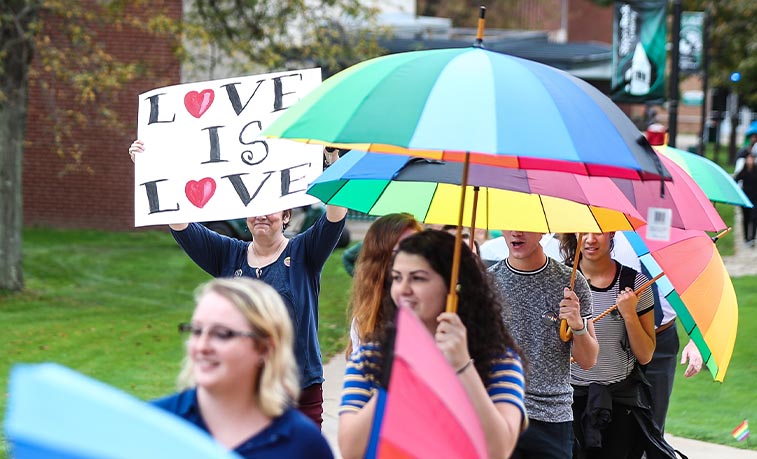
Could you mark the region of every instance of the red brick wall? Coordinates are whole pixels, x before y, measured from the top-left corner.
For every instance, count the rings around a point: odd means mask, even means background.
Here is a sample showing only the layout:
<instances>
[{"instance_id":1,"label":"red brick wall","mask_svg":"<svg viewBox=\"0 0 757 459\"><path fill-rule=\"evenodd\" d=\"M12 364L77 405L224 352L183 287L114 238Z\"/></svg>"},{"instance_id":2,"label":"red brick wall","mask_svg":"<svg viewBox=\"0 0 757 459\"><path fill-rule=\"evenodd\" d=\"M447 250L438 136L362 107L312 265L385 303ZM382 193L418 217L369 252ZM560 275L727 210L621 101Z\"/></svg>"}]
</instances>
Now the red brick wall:
<instances>
[{"instance_id":1,"label":"red brick wall","mask_svg":"<svg viewBox=\"0 0 757 459\"><path fill-rule=\"evenodd\" d=\"M180 79L180 63L173 53L171 41L131 28L99 32L107 51L121 62L142 61L146 72L115 95L98 103L116 112L124 126L122 130L111 129L95 123L90 117L86 127L75 129L70 137L78 144L83 153L79 167L71 167L76 163L70 156L72 144L66 143L66 154L62 157L57 153L51 122L46 115L50 103L41 87L43 81L39 79L30 81L27 129L23 165L23 200L25 225L67 228L88 228L114 230L133 229L133 165L128 156L128 146L136 135L137 95L152 88L178 83ZM151 8L163 2L171 18L180 19L182 12L181 0L166 0L162 2L150 2ZM44 17L49 30L60 29L61 17ZM72 97L70 93L55 102L63 105ZM39 70L40 62L35 58L31 68ZM53 85L61 82L47 81Z\"/></svg>"},{"instance_id":2,"label":"red brick wall","mask_svg":"<svg viewBox=\"0 0 757 459\"><path fill-rule=\"evenodd\" d=\"M613 16L613 6L603 7L599 6L588 0L570 0L568 18L568 41L576 42L595 41L612 44Z\"/></svg>"}]
</instances>

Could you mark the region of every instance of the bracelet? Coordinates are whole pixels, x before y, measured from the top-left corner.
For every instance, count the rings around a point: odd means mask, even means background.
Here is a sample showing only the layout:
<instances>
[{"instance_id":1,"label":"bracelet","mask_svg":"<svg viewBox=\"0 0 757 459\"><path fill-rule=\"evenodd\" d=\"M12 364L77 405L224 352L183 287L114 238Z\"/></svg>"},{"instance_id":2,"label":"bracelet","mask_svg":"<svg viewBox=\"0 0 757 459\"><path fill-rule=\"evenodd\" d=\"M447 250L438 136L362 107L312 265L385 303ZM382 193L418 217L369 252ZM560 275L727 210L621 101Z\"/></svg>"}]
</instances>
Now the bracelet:
<instances>
[{"instance_id":1,"label":"bracelet","mask_svg":"<svg viewBox=\"0 0 757 459\"><path fill-rule=\"evenodd\" d=\"M582 329L578 330L572 330L574 335L582 335L587 333L588 331L588 319L586 318L582 318L584 327Z\"/></svg>"},{"instance_id":2,"label":"bracelet","mask_svg":"<svg viewBox=\"0 0 757 459\"><path fill-rule=\"evenodd\" d=\"M458 375L464 372L472 363L473 365L474 359L471 358L468 362L455 372L458 374Z\"/></svg>"}]
</instances>

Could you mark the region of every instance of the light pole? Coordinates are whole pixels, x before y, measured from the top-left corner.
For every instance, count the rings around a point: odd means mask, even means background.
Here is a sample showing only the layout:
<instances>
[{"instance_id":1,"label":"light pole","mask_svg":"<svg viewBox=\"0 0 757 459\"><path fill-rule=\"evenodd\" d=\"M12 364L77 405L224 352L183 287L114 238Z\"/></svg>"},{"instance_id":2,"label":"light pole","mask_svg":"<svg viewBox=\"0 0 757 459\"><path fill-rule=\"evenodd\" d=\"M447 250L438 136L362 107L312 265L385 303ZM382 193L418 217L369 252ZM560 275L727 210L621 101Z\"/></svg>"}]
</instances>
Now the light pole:
<instances>
[{"instance_id":1,"label":"light pole","mask_svg":"<svg viewBox=\"0 0 757 459\"><path fill-rule=\"evenodd\" d=\"M679 87L679 68L680 54L679 50L680 42L680 27L682 12L682 5L681 0L673 0L673 9L671 47L671 68L670 77L668 111L669 115L668 138L668 145L672 147L676 146L677 127L678 119Z\"/></svg>"},{"instance_id":2,"label":"light pole","mask_svg":"<svg viewBox=\"0 0 757 459\"><path fill-rule=\"evenodd\" d=\"M730 118L731 129L729 139L729 160L731 165L735 162L737 149L736 142L737 137L736 133L739 122L739 99L737 89L737 85L741 78L741 74L737 71L730 74L730 81L734 83L733 88L728 98L728 110Z\"/></svg>"}]
</instances>

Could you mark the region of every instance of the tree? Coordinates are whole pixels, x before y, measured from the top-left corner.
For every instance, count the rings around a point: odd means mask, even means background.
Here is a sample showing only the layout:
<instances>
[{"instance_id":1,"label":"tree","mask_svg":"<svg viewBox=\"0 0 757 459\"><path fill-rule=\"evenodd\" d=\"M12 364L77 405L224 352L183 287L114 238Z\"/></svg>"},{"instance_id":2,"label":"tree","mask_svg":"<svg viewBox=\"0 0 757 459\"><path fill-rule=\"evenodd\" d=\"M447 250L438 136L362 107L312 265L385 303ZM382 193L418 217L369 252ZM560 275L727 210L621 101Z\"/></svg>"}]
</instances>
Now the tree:
<instances>
[{"instance_id":1,"label":"tree","mask_svg":"<svg viewBox=\"0 0 757 459\"><path fill-rule=\"evenodd\" d=\"M22 219L20 190L22 147L25 129L28 73L33 54L33 34L30 29L37 19L39 7L35 2L11 1L6 2L0 11L0 288L16 290L23 286L23 275L21 265L21 235Z\"/></svg>"},{"instance_id":2,"label":"tree","mask_svg":"<svg viewBox=\"0 0 757 459\"><path fill-rule=\"evenodd\" d=\"M364 6L362 0L248 0L243 2L232 0L193 0L186 11L184 28L188 53L185 58L210 78L218 78L216 66L236 74L258 70L271 71L308 66L320 66L328 76L354 63L385 53L378 46L376 40L384 31L375 25L376 9Z\"/></svg>"},{"instance_id":3,"label":"tree","mask_svg":"<svg viewBox=\"0 0 757 459\"><path fill-rule=\"evenodd\" d=\"M757 17L757 3L753 0L683 0L684 9L692 11L707 11L710 17L709 54L710 59L709 74L711 87L726 87L737 93L743 104L757 110L757 21L753 18ZM734 70L740 72L742 77L738 83L731 82L729 77Z\"/></svg>"},{"instance_id":4,"label":"tree","mask_svg":"<svg viewBox=\"0 0 757 459\"><path fill-rule=\"evenodd\" d=\"M21 252L23 218L22 201L22 164L28 108L29 85L36 84L42 95L45 115L55 120L50 136L54 154L66 159L66 168L86 168L85 146L78 144L71 134L79 125L118 127L118 119L103 101L137 75L138 63L118 62L102 45L97 36L110 28L132 23L140 24L133 12L138 11L139 2L112 2L100 4L67 0L10 0L0 3L0 120L0 214L0 290L20 290L24 285Z\"/></svg>"},{"instance_id":5,"label":"tree","mask_svg":"<svg viewBox=\"0 0 757 459\"><path fill-rule=\"evenodd\" d=\"M54 120L51 136L55 154L66 159L66 169L87 170L86 151L98 147L79 144L73 132L81 126L119 130L122 125L115 112L108 108L108 100L128 83L150 71L142 62L122 62L106 48L102 37L116 30L131 29L153 34L160 40L174 40L177 57L184 59L209 78L220 60L233 64L227 72L265 71L309 65L325 66L330 72L381 53L375 42L375 30L361 28L376 14L357 0L322 0L314 1L276 0L149 0L5 0L0 3L0 290L18 291L24 286L21 252L23 216L21 189L23 153L28 105L27 96L30 84L38 85L45 98L45 113ZM181 11L183 2L188 5L185 19L175 17L170 11ZM196 51L211 50L208 56L198 58Z\"/></svg>"}]
</instances>

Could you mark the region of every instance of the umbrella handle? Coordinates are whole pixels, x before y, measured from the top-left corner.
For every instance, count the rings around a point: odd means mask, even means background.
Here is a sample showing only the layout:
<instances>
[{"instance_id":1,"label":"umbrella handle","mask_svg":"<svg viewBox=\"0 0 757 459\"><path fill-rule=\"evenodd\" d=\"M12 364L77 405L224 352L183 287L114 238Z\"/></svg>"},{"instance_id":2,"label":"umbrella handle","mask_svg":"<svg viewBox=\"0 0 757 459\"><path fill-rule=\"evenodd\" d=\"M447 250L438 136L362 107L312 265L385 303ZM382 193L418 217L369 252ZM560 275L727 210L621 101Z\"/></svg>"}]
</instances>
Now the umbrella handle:
<instances>
[{"instance_id":1,"label":"umbrella handle","mask_svg":"<svg viewBox=\"0 0 757 459\"><path fill-rule=\"evenodd\" d=\"M661 278L665 274L662 272L657 275L643 284L638 289L634 291L634 294L639 295L648 288L655 282ZM567 325L567 321L563 320L561 323L560 332L561 339L566 342L572 337L572 331ZM592 322L596 322L604 317L610 313L618 307L617 303L601 313L596 317L592 319ZM562 337L567 336L567 340Z\"/></svg>"},{"instance_id":2,"label":"umbrella handle","mask_svg":"<svg viewBox=\"0 0 757 459\"><path fill-rule=\"evenodd\" d=\"M576 254L575 252L569 288L572 290L574 289L576 275L578 267L580 256L581 247L582 245L583 233L579 233L577 239ZM560 339L564 342L568 342L572 337L572 330L569 328L566 320L562 318L560 325Z\"/></svg>"},{"instance_id":3,"label":"umbrella handle","mask_svg":"<svg viewBox=\"0 0 757 459\"><path fill-rule=\"evenodd\" d=\"M562 319L560 325L560 337L563 342L567 342L571 339L573 334L565 319Z\"/></svg>"}]
</instances>

